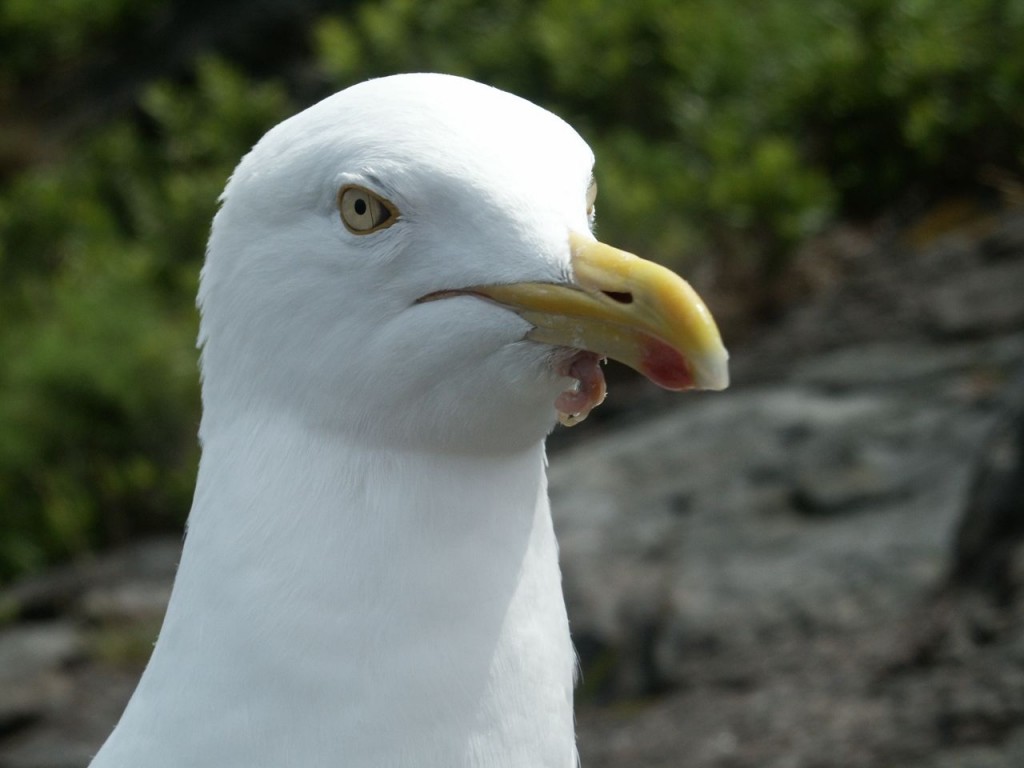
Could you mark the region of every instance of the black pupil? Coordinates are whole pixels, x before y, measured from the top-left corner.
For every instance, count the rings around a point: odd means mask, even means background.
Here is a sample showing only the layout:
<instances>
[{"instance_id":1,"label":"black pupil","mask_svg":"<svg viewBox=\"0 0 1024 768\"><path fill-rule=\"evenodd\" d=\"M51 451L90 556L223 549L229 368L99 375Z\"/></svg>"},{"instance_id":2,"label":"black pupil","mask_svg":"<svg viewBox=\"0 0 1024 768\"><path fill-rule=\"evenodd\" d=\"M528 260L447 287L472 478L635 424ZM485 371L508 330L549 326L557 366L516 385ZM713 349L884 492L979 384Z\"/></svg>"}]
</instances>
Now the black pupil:
<instances>
[{"instance_id":1,"label":"black pupil","mask_svg":"<svg viewBox=\"0 0 1024 768\"><path fill-rule=\"evenodd\" d=\"M360 198L354 202L354 209L357 214L361 216L367 212L368 205L364 199Z\"/></svg>"}]
</instances>

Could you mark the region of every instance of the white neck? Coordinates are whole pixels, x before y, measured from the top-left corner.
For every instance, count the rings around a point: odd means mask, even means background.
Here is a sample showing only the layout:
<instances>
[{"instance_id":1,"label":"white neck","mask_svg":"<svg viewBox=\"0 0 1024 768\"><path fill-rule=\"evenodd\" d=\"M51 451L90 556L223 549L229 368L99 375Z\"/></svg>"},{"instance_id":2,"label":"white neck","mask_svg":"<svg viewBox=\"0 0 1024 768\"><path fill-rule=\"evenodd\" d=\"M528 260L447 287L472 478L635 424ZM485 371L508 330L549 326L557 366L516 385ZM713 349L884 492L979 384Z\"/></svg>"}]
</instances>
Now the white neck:
<instances>
[{"instance_id":1,"label":"white neck","mask_svg":"<svg viewBox=\"0 0 1024 768\"><path fill-rule=\"evenodd\" d=\"M145 674L119 726L92 765L97 768L145 765L149 768L370 767L547 766L569 768L575 761L571 698L573 663L546 491L543 444L512 455L478 457L357 449L337 436L292 424L254 424L241 420L206 440L182 561L160 638Z\"/></svg>"}]
</instances>

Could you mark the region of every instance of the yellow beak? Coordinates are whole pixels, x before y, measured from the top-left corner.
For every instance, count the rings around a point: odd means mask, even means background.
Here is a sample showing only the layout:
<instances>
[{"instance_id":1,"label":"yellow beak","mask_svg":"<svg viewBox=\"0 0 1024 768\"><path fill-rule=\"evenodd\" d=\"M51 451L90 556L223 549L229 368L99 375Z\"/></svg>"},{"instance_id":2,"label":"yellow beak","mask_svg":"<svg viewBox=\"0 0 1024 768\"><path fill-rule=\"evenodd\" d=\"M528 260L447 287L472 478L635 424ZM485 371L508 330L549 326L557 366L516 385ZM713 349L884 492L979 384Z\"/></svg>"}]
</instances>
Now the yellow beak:
<instances>
[{"instance_id":1,"label":"yellow beak","mask_svg":"<svg viewBox=\"0 0 1024 768\"><path fill-rule=\"evenodd\" d=\"M664 388L678 390L693 388L720 390L729 386L728 355L714 320L702 300L686 281L666 268L577 233L570 232L571 261L575 282L571 284L527 283L481 286L465 291L484 296L511 309L534 326L527 338L544 343L586 350L623 362Z\"/></svg>"}]
</instances>

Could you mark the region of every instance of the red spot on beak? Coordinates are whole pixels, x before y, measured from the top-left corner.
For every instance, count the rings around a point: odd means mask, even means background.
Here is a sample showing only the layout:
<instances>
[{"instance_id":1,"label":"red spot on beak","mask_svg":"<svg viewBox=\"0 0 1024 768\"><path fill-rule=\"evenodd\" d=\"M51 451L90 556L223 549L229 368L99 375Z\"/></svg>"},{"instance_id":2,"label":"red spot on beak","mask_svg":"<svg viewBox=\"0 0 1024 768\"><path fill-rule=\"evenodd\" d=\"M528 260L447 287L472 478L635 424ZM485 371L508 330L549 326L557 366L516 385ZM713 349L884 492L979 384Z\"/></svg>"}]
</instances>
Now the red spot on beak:
<instances>
[{"instance_id":1,"label":"red spot on beak","mask_svg":"<svg viewBox=\"0 0 1024 768\"><path fill-rule=\"evenodd\" d=\"M663 388L676 391L694 388L694 379L688 363L679 352L667 344L653 337L648 337L643 353L640 368L642 373L654 383Z\"/></svg>"}]
</instances>

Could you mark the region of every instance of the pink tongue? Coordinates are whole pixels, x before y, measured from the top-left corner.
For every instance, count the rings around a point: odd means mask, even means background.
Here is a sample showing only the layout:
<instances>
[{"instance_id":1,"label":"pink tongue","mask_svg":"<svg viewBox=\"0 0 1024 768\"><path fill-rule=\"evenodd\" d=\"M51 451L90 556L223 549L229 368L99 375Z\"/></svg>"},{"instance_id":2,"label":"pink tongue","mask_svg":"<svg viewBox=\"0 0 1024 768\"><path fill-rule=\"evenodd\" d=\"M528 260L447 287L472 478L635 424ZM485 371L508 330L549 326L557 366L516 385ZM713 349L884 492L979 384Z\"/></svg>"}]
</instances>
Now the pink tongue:
<instances>
[{"instance_id":1,"label":"pink tongue","mask_svg":"<svg viewBox=\"0 0 1024 768\"><path fill-rule=\"evenodd\" d=\"M561 366L559 372L563 375L577 380L579 387L561 393L555 401L555 405L561 416L562 423L570 426L585 419L589 412L602 403L606 395L606 383L600 364L601 359L596 353L581 351L569 359L565 365Z\"/></svg>"}]
</instances>

